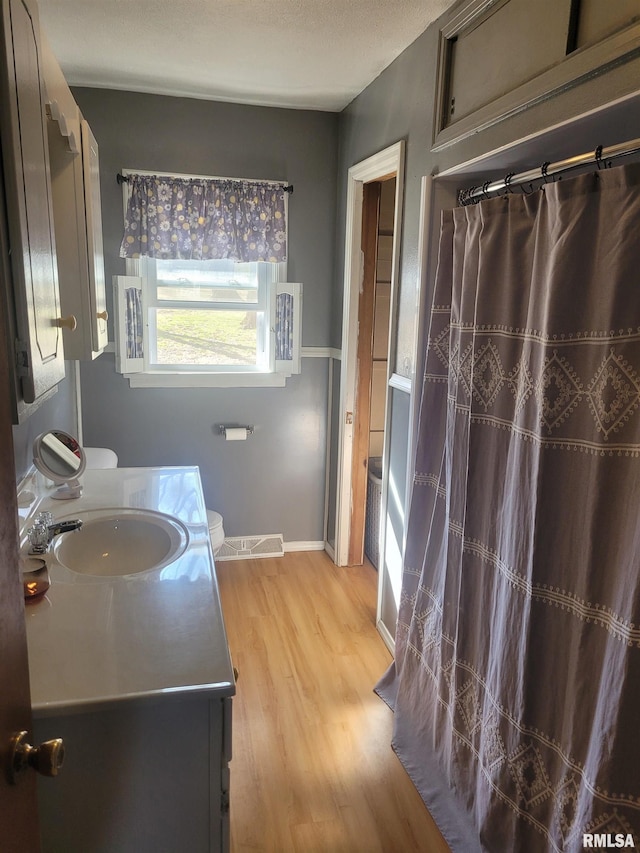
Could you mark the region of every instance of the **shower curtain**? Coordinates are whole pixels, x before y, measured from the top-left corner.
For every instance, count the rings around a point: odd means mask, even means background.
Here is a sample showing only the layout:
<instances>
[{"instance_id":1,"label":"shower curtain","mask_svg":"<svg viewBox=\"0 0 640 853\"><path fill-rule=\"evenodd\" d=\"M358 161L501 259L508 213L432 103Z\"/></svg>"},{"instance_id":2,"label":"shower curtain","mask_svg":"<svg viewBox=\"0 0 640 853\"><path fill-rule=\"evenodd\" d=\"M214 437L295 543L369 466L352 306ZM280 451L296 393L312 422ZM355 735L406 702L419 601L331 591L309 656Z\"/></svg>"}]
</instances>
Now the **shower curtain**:
<instances>
[{"instance_id":1,"label":"shower curtain","mask_svg":"<svg viewBox=\"0 0 640 853\"><path fill-rule=\"evenodd\" d=\"M545 851L582 851L595 834L627 847L640 841L640 166L630 165L552 183L529 195L515 194L444 212L426 361L394 663L375 689L395 709L393 746L455 852L534 853ZM455 810L447 814L445 786L455 799Z\"/></svg>"}]
</instances>

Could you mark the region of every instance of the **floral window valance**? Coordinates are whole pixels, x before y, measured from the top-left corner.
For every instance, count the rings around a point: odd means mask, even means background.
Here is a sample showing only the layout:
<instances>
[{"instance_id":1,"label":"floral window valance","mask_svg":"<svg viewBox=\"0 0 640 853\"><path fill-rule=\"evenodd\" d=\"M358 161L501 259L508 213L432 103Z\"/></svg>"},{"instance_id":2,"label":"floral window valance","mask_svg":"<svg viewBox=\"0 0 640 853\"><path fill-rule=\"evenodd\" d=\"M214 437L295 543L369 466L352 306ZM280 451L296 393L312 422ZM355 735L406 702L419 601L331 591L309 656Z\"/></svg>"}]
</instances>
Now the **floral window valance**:
<instances>
[{"instance_id":1,"label":"floral window valance","mask_svg":"<svg viewBox=\"0 0 640 853\"><path fill-rule=\"evenodd\" d=\"M280 262L286 260L286 188L281 183L218 179L192 179L131 174L128 179L130 191L120 256L124 258L150 257L164 259L191 259L196 260L229 259L245 262Z\"/></svg>"}]
</instances>

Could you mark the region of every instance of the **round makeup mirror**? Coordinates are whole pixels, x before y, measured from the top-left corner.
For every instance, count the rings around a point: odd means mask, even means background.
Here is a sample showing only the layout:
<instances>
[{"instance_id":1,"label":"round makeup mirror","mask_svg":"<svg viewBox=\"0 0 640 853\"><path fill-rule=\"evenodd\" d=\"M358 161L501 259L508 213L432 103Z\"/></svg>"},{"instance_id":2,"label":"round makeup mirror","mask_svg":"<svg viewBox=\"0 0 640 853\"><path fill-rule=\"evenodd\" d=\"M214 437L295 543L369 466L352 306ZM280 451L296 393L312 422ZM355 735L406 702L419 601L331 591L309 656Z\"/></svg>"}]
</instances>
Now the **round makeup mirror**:
<instances>
[{"instance_id":1,"label":"round makeup mirror","mask_svg":"<svg viewBox=\"0 0 640 853\"><path fill-rule=\"evenodd\" d=\"M86 463L85 453L77 440L72 436L60 430L51 430L40 435L34 440L33 451L34 464L37 470L56 484L64 484L51 496L57 499L67 499L79 497L83 491L78 479L85 469Z\"/></svg>"}]
</instances>

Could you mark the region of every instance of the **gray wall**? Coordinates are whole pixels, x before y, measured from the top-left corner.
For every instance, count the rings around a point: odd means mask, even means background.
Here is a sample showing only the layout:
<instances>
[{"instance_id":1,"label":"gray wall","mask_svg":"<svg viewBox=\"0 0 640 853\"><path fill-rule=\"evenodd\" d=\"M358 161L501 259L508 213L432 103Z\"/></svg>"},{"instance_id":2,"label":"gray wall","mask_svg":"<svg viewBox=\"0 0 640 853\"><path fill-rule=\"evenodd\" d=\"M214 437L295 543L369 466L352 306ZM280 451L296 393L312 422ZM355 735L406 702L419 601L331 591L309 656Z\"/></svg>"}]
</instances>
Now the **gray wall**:
<instances>
[{"instance_id":1,"label":"gray wall","mask_svg":"<svg viewBox=\"0 0 640 853\"><path fill-rule=\"evenodd\" d=\"M284 389L130 389L127 381L115 373L113 357L107 354L81 366L84 439L86 445L109 446L117 452L122 465L199 465L208 506L223 514L227 536L283 532L285 541L322 541L323 533L328 360L303 358L302 375L289 379ZM122 193L115 176L123 168L182 173L286 180L295 186L289 202L289 281L303 281L303 346L329 346L334 262L338 115L330 113L274 109L113 91L79 88L73 93L99 144L106 277L124 273L124 263L118 256L123 224ZM243 444L226 443L212 429L218 423L254 424L256 433Z\"/></svg>"},{"instance_id":2,"label":"gray wall","mask_svg":"<svg viewBox=\"0 0 640 853\"><path fill-rule=\"evenodd\" d=\"M438 53L438 38L444 15L411 45L340 114L340 135L334 311L332 326L332 346L341 346L346 193L349 168L401 139L405 140L404 200L397 305L396 350L391 359L396 373L410 378L417 366L419 375L421 356L416 351L416 305L422 304L422 314L427 317L431 300L430 281L422 294L417 294L420 275L418 249L422 175L433 175L491 155L487 162L461 169L460 179L448 181L447 190L439 189L435 209L443 198L450 207L455 201L455 187L481 183L489 177L502 177L509 172L556 160L640 136L640 110L636 101L623 100L640 90L640 58L610 69L607 74L589 79L573 89L519 113L438 152L432 150L434 101ZM336 488L337 473L334 459L328 475L332 494ZM390 467L390 477L400 484L406 472ZM403 464L402 457L391 449L390 466ZM390 421L394 422L393 408L398 395L392 395ZM605 105L613 105L605 112L598 112Z\"/></svg>"},{"instance_id":3,"label":"gray wall","mask_svg":"<svg viewBox=\"0 0 640 853\"><path fill-rule=\"evenodd\" d=\"M14 460L16 471L16 481L20 482L28 472L33 462L32 446L35 438L41 433L55 427L73 435L77 434L77 419L75 403L75 389L74 364L70 362L65 362L66 378L59 384L57 392L49 399L43 403L22 423L13 427Z\"/></svg>"},{"instance_id":4,"label":"gray wall","mask_svg":"<svg viewBox=\"0 0 640 853\"><path fill-rule=\"evenodd\" d=\"M124 261L118 257L123 227L122 188L116 183L116 174L124 168L153 171L289 181L295 188L289 200L289 280L304 282L303 346L328 346L330 338L331 294L334 263L338 116L332 113L278 109L99 89L73 88L74 95L99 144L106 279L125 272Z\"/></svg>"},{"instance_id":5,"label":"gray wall","mask_svg":"<svg viewBox=\"0 0 640 853\"><path fill-rule=\"evenodd\" d=\"M286 541L323 541L327 383L328 367L326 359L303 360L303 374L289 378L286 388L234 389L130 389L127 379L115 373L113 357L106 353L90 366L82 365L84 444L111 447L118 453L120 466L199 465L207 506L222 513L227 536L282 533ZM252 424L256 431L244 442L227 442L214 429L220 423ZM87 403L89 385L95 390Z\"/></svg>"}]
</instances>

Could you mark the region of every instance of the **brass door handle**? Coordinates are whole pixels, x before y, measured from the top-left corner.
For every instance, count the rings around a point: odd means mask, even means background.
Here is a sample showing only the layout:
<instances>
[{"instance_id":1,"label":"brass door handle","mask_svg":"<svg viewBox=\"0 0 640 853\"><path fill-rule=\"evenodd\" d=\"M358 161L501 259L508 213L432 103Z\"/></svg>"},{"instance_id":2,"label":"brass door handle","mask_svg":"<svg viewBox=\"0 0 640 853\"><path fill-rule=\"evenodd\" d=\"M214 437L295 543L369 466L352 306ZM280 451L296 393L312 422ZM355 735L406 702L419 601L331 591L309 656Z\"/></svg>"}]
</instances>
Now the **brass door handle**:
<instances>
[{"instance_id":1,"label":"brass door handle","mask_svg":"<svg viewBox=\"0 0 640 853\"><path fill-rule=\"evenodd\" d=\"M75 315L70 315L65 318L56 318L55 325L62 328L66 328L73 332L77 327L77 321Z\"/></svg>"},{"instance_id":2,"label":"brass door handle","mask_svg":"<svg viewBox=\"0 0 640 853\"><path fill-rule=\"evenodd\" d=\"M108 320L108 311L104 310L105 311L97 312L97 318L106 321Z\"/></svg>"},{"instance_id":3,"label":"brass door handle","mask_svg":"<svg viewBox=\"0 0 640 853\"><path fill-rule=\"evenodd\" d=\"M8 779L10 784L16 784L18 774L30 767L42 775L50 777L56 776L63 764L65 751L63 740L59 738L46 741L36 747L31 746L27 741L28 731L22 731L13 735L10 741L8 756Z\"/></svg>"}]
</instances>

